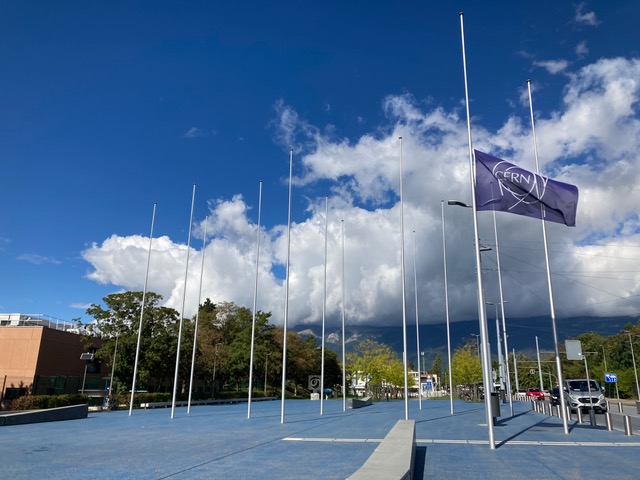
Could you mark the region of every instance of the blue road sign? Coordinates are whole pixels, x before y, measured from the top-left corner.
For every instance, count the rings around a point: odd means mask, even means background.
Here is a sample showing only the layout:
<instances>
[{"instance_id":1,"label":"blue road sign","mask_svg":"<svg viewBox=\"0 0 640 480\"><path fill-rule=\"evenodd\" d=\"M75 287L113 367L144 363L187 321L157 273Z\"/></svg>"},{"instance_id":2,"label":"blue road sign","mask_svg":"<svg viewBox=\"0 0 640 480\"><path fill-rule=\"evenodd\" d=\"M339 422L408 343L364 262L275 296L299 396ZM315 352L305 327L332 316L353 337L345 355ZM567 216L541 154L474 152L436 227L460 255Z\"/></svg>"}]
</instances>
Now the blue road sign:
<instances>
[{"instance_id":1,"label":"blue road sign","mask_svg":"<svg viewBox=\"0 0 640 480\"><path fill-rule=\"evenodd\" d=\"M615 373L605 373L605 382L608 383L617 383L617 374Z\"/></svg>"}]
</instances>

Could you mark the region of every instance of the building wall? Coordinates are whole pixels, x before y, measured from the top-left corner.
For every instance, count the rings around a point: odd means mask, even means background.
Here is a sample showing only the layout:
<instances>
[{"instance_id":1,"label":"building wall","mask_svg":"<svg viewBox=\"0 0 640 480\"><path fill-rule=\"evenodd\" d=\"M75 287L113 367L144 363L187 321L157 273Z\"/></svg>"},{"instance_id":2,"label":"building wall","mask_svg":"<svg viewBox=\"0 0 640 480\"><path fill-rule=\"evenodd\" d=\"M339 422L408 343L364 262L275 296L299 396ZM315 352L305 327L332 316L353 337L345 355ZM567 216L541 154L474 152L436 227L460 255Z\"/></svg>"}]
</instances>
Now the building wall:
<instances>
[{"instance_id":1,"label":"building wall","mask_svg":"<svg viewBox=\"0 0 640 480\"><path fill-rule=\"evenodd\" d=\"M4 385L3 393L8 388L30 388L36 373L36 367L42 334L44 327L0 327L0 380Z\"/></svg>"},{"instance_id":2,"label":"building wall","mask_svg":"<svg viewBox=\"0 0 640 480\"><path fill-rule=\"evenodd\" d=\"M32 327L22 326L10 327L0 327L0 386L3 399L7 389L20 388L27 388L30 393L35 379L43 379L47 377L83 377L86 361L79 360L81 353L87 351L82 341L84 336L41 326ZM103 366L95 371L88 369L87 379L103 377Z\"/></svg>"}]
</instances>

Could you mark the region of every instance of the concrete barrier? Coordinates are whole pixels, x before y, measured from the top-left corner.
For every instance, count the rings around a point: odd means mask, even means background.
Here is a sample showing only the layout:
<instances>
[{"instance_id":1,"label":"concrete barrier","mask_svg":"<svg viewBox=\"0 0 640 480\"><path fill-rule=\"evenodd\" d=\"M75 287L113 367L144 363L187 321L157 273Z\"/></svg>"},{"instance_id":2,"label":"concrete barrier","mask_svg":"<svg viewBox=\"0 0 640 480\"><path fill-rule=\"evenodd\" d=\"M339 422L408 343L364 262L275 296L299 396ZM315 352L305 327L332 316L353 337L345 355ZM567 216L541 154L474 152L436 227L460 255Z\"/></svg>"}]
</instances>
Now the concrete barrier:
<instances>
[{"instance_id":1,"label":"concrete barrier","mask_svg":"<svg viewBox=\"0 0 640 480\"><path fill-rule=\"evenodd\" d=\"M372 398L370 397L365 397L361 399L358 399L355 398L348 401L348 408L353 408L351 409L359 408L372 405Z\"/></svg>"},{"instance_id":2,"label":"concrete barrier","mask_svg":"<svg viewBox=\"0 0 640 480\"><path fill-rule=\"evenodd\" d=\"M415 420L400 420L393 427L361 468L351 475L347 480L411 480L413 476L416 443L415 434Z\"/></svg>"},{"instance_id":3,"label":"concrete barrier","mask_svg":"<svg viewBox=\"0 0 640 480\"><path fill-rule=\"evenodd\" d=\"M350 399L349 402L349 408L360 408L372 405L373 404L372 399L372 397L364 397L361 399L356 399L358 398Z\"/></svg>"},{"instance_id":4,"label":"concrete barrier","mask_svg":"<svg viewBox=\"0 0 640 480\"><path fill-rule=\"evenodd\" d=\"M58 421L87 418L88 414L88 404L81 404L83 405L68 406L42 410L32 410L6 413L0 416L0 426L9 426L36 423Z\"/></svg>"}]
</instances>

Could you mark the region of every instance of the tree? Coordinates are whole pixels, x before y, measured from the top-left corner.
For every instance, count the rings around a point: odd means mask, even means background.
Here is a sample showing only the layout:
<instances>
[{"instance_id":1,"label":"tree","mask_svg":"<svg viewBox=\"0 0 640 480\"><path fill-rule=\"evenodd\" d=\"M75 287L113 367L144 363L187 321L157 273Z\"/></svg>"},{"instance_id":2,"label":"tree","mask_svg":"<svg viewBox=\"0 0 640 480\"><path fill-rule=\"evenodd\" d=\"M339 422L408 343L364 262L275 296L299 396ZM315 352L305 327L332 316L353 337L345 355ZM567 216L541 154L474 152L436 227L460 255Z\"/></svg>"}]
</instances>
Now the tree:
<instances>
[{"instance_id":1,"label":"tree","mask_svg":"<svg viewBox=\"0 0 640 480\"><path fill-rule=\"evenodd\" d=\"M458 385L470 385L478 382L482 382L482 368L476 345L474 341L470 341L456 350L452 358L451 370L453 381Z\"/></svg>"},{"instance_id":2,"label":"tree","mask_svg":"<svg viewBox=\"0 0 640 480\"><path fill-rule=\"evenodd\" d=\"M443 381L442 380L441 375L442 377L442 362L440 354L437 354L433 362L430 373L434 375L435 375L439 382Z\"/></svg>"},{"instance_id":3,"label":"tree","mask_svg":"<svg viewBox=\"0 0 640 480\"><path fill-rule=\"evenodd\" d=\"M86 311L95 321L84 326L90 337L102 339L103 343L95 352L98 359L112 366L116 336L118 340L118 346L114 376L114 390L129 390L132 384L143 292L125 292L107 295L103 300L105 307L93 303ZM158 306L163 296L152 292L147 292L145 300L137 383L141 388L160 387L171 379L174 371L179 321L179 313L171 308ZM188 348L188 341L184 342L182 348Z\"/></svg>"},{"instance_id":4,"label":"tree","mask_svg":"<svg viewBox=\"0 0 640 480\"><path fill-rule=\"evenodd\" d=\"M399 386L404 384L404 365L395 352L394 353L388 345L378 343L370 339L359 342L353 353L348 354L348 362L350 375L355 379L362 379L366 382L365 389L367 394L377 394L383 386L389 386L395 389ZM409 378L409 386L413 386L413 378Z\"/></svg>"}]
</instances>

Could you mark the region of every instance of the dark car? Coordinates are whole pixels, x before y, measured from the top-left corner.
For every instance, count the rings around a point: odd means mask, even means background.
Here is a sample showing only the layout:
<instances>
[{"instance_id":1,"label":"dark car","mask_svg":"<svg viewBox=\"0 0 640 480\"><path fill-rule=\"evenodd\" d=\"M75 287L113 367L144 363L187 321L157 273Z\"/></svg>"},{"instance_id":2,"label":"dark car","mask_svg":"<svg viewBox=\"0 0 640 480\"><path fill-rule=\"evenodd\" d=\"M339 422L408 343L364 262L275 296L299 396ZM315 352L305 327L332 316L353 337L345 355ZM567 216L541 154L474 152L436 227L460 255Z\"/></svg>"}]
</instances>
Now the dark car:
<instances>
[{"instance_id":1,"label":"dark car","mask_svg":"<svg viewBox=\"0 0 640 480\"><path fill-rule=\"evenodd\" d=\"M550 397L551 405L560 405L560 392L559 387L555 387L551 390Z\"/></svg>"}]
</instances>

